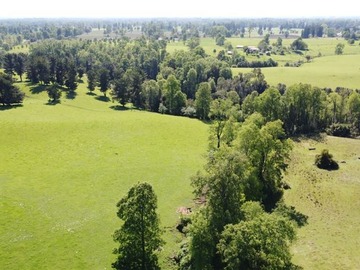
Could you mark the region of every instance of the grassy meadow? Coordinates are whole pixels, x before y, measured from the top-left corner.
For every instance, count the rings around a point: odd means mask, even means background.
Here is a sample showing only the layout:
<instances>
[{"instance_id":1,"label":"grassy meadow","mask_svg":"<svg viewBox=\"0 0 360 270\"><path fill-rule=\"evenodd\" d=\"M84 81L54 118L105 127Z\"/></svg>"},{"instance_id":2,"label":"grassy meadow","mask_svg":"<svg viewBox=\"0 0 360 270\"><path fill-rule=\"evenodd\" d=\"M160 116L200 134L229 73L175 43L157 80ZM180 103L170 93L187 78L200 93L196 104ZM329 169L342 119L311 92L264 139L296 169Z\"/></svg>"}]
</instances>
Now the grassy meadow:
<instances>
[{"instance_id":1,"label":"grassy meadow","mask_svg":"<svg viewBox=\"0 0 360 270\"><path fill-rule=\"evenodd\" d=\"M192 196L189 177L202 167L207 146L208 126L200 121L187 118L181 118L135 110L116 110L116 103L105 102L97 96L86 95L85 85L80 85L75 99L63 97L60 105L47 105L47 94L38 87L32 89L25 85L21 85L27 94L23 107L0 111L1 126L0 141L0 228L0 269L109 269L114 258L112 251L117 245L112 239L112 234L121 224L116 215L116 204L135 182L146 181L152 184L157 195L161 225L166 231L164 237L168 243L161 254L163 268L168 269L166 260L177 248L176 241L181 240L176 232L175 227L179 214L175 212L179 206L192 206Z\"/></svg>"},{"instance_id":2,"label":"grassy meadow","mask_svg":"<svg viewBox=\"0 0 360 270\"><path fill-rule=\"evenodd\" d=\"M360 160L360 140L334 137L329 136L321 139L302 138L297 141L291 156L292 160L289 167L288 173L285 178L292 188L285 193L285 200L289 205L293 205L301 212L309 216L308 224L298 231L298 239L292 249L294 255L293 262L307 269L325 270L330 269L360 269L360 236L358 228L360 221L360 180L359 176ZM339 170L335 171L320 170L314 164L315 155L320 153L324 149L328 149L340 166ZM316 147L315 151L310 151L308 147Z\"/></svg>"}]
</instances>

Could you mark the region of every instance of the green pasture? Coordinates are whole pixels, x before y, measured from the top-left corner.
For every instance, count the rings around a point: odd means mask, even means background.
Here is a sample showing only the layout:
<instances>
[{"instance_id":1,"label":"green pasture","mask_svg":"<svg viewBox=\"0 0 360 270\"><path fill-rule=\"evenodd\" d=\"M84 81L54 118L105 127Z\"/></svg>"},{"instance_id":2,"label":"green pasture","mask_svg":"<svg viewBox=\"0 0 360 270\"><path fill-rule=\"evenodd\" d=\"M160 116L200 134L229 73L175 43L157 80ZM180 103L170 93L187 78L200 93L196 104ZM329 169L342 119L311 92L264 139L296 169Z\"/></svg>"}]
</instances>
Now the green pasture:
<instances>
[{"instance_id":1,"label":"green pasture","mask_svg":"<svg viewBox=\"0 0 360 270\"><path fill-rule=\"evenodd\" d=\"M109 269L114 258L111 251L118 245L112 241L112 234L121 224L116 215L116 204L135 182L146 181L152 184L157 195L161 224L165 231L164 237L167 243L161 255L163 269L169 269L167 258L171 256L177 249L176 243L182 239L175 228L179 215L176 211L179 206L193 206L189 177L202 167L207 146L208 126L200 121L183 117L177 117L135 110L123 110L113 103L98 96L87 95L84 84L80 85L76 98L63 96L60 105L47 105L47 94L42 92L43 88L21 84L27 95L23 106L5 110L0 107L1 132L0 137L0 253L0 269Z\"/></svg>"},{"instance_id":2,"label":"green pasture","mask_svg":"<svg viewBox=\"0 0 360 270\"><path fill-rule=\"evenodd\" d=\"M266 68L262 68L262 71L265 76L266 81L271 85L275 86L279 83L283 83L289 86L296 83L308 83L314 86L323 87L329 87L333 89L339 86L342 87L346 87L354 89L360 89L360 54L358 55L336 55L325 57L314 58L310 63L306 63L299 67L286 67ZM241 68L233 68L233 75L236 75L240 72L244 73L252 71L251 69Z\"/></svg>"},{"instance_id":3,"label":"green pasture","mask_svg":"<svg viewBox=\"0 0 360 270\"><path fill-rule=\"evenodd\" d=\"M360 219L360 180L359 176L360 160L360 140L332 137L328 136L322 139L300 139L296 144L291 156L292 160L285 179L292 188L285 193L285 199L287 204L295 206L297 210L309 216L309 224L298 230L298 239L292 249L294 255L293 262L307 269L325 270L330 269L360 269L360 251L359 247L360 239L359 229ZM320 153L324 149L328 149L339 163L340 169L336 171L319 170L314 164L315 155ZM314 147L317 149L310 152L309 147Z\"/></svg>"}]
</instances>

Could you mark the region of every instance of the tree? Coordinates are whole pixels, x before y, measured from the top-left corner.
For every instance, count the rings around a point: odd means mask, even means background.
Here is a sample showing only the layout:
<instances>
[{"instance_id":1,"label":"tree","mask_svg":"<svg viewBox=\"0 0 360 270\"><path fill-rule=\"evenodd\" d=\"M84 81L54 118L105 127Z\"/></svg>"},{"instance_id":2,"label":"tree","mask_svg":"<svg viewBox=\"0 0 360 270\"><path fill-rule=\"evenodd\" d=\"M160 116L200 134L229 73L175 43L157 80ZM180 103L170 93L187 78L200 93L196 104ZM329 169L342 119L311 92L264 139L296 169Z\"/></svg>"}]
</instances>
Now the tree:
<instances>
[{"instance_id":1,"label":"tree","mask_svg":"<svg viewBox=\"0 0 360 270\"><path fill-rule=\"evenodd\" d=\"M236 147L248 158L250 166L248 169L250 174L249 181L244 191L245 196L247 200L252 200L261 202L264 206L266 211L270 211L275 208L276 203L283 197L283 190L282 173L286 170L290 152L292 148L291 139L285 139L285 133L282 127L282 122L279 120L265 123L265 119L258 113L254 113L244 121L239 132Z\"/></svg>"},{"instance_id":2,"label":"tree","mask_svg":"<svg viewBox=\"0 0 360 270\"><path fill-rule=\"evenodd\" d=\"M129 190L127 195L122 198L117 204L118 209L117 216L124 222L120 229L116 230L113 236L114 240L120 243L120 247L114 250L114 254L117 254L117 259L112 265L113 268L118 269L141 270L159 269L156 252L164 242L161 238L161 231L159 225L159 219L156 212L157 206L157 198L151 185L147 183L138 183Z\"/></svg>"},{"instance_id":3,"label":"tree","mask_svg":"<svg viewBox=\"0 0 360 270\"><path fill-rule=\"evenodd\" d=\"M93 70L89 70L87 73L87 80L88 84L87 87L89 91L89 92L93 92L94 91L96 86L97 76L96 72Z\"/></svg>"},{"instance_id":4,"label":"tree","mask_svg":"<svg viewBox=\"0 0 360 270\"><path fill-rule=\"evenodd\" d=\"M147 80L149 81L145 81L142 85L141 95L144 101L145 108L150 111L157 112L159 108L160 103L161 93L158 83L154 80Z\"/></svg>"},{"instance_id":5,"label":"tree","mask_svg":"<svg viewBox=\"0 0 360 270\"><path fill-rule=\"evenodd\" d=\"M14 68L15 72L19 75L21 81L23 81L22 77L26 70L26 65L27 55L23 53L20 53L16 55L15 60Z\"/></svg>"},{"instance_id":6,"label":"tree","mask_svg":"<svg viewBox=\"0 0 360 270\"><path fill-rule=\"evenodd\" d=\"M13 85L13 81L10 75L2 73L0 73L0 102L3 106L8 105L10 105L16 103L20 103L22 102L25 95L18 87Z\"/></svg>"},{"instance_id":7,"label":"tree","mask_svg":"<svg viewBox=\"0 0 360 270\"><path fill-rule=\"evenodd\" d=\"M210 109L209 117L213 120L213 123L211 128L213 136L215 137L217 148L220 148L222 139L223 139L223 132L226 124L228 120L229 120L232 113L232 101L228 99L216 99L211 102Z\"/></svg>"},{"instance_id":8,"label":"tree","mask_svg":"<svg viewBox=\"0 0 360 270\"><path fill-rule=\"evenodd\" d=\"M224 270L241 269L255 270L262 269L297 269L291 262L291 257L289 244L295 239L295 229L290 221L285 218L275 214L269 214L264 212L258 202L248 202L241 207L244 214L244 220L237 224L231 224L227 225L221 235L221 239L217 247L225 265Z\"/></svg>"},{"instance_id":9,"label":"tree","mask_svg":"<svg viewBox=\"0 0 360 270\"><path fill-rule=\"evenodd\" d=\"M245 169L243 155L239 152L225 146L212 153L206 168L207 174L203 175L199 173L192 180L192 184L195 189L196 196L206 196L206 208L194 219L193 224L190 230L191 237L190 248L190 252L195 268L193 269L222 269L222 264L221 259L216 250L216 246L219 241L220 235L224 228L228 224L235 224L241 221L241 215L240 208L243 202L243 189L245 185Z\"/></svg>"},{"instance_id":10,"label":"tree","mask_svg":"<svg viewBox=\"0 0 360 270\"><path fill-rule=\"evenodd\" d=\"M281 95L278 89L272 87L267 89L260 95L255 99L255 108L257 112L261 113L264 118L268 121L274 121L278 119L280 119L282 111Z\"/></svg>"},{"instance_id":11,"label":"tree","mask_svg":"<svg viewBox=\"0 0 360 270\"><path fill-rule=\"evenodd\" d=\"M195 96L197 80L197 73L195 69L193 68L191 68L188 72L186 77L186 81L184 81L185 92L188 98L193 99Z\"/></svg>"},{"instance_id":12,"label":"tree","mask_svg":"<svg viewBox=\"0 0 360 270\"><path fill-rule=\"evenodd\" d=\"M68 65L67 74L65 84L68 89L72 92L76 90L78 85L77 82L77 73L74 62L72 60Z\"/></svg>"},{"instance_id":13,"label":"tree","mask_svg":"<svg viewBox=\"0 0 360 270\"><path fill-rule=\"evenodd\" d=\"M108 90L109 86L109 79L110 81L109 75L109 71L107 69L103 68L100 72L99 80L100 90L104 95L105 98L106 96L106 91Z\"/></svg>"},{"instance_id":14,"label":"tree","mask_svg":"<svg viewBox=\"0 0 360 270\"><path fill-rule=\"evenodd\" d=\"M340 55L343 54L343 49L344 51L345 44L341 43L338 43L335 48L335 53L336 55Z\"/></svg>"},{"instance_id":15,"label":"tree","mask_svg":"<svg viewBox=\"0 0 360 270\"><path fill-rule=\"evenodd\" d=\"M356 128L360 131L360 94L354 91L349 97L348 102L347 102L350 118L350 119Z\"/></svg>"},{"instance_id":16,"label":"tree","mask_svg":"<svg viewBox=\"0 0 360 270\"><path fill-rule=\"evenodd\" d=\"M55 103L59 102L62 93L60 88L58 84L55 83L53 84L47 88L47 92L49 97L49 103Z\"/></svg>"},{"instance_id":17,"label":"tree","mask_svg":"<svg viewBox=\"0 0 360 270\"><path fill-rule=\"evenodd\" d=\"M15 59L16 55L12 53L6 53L4 57L4 62L3 64L4 68L4 72L7 74L11 75L15 75L14 70L15 72Z\"/></svg>"},{"instance_id":18,"label":"tree","mask_svg":"<svg viewBox=\"0 0 360 270\"><path fill-rule=\"evenodd\" d=\"M210 105L212 100L211 95L210 84L205 82L200 84L198 89L196 93L195 105L196 111L197 114L200 119L207 119L210 111Z\"/></svg>"},{"instance_id":19,"label":"tree","mask_svg":"<svg viewBox=\"0 0 360 270\"><path fill-rule=\"evenodd\" d=\"M165 100L166 106L170 114L180 114L181 110L186 104L186 95L181 92L180 83L176 78L174 75L170 75L166 81L165 86L164 84L165 92Z\"/></svg>"},{"instance_id":20,"label":"tree","mask_svg":"<svg viewBox=\"0 0 360 270\"><path fill-rule=\"evenodd\" d=\"M302 50L300 51L306 50L308 49L308 45L303 41L301 37L300 37L294 41L293 42L291 45L291 49L294 50Z\"/></svg>"}]
</instances>

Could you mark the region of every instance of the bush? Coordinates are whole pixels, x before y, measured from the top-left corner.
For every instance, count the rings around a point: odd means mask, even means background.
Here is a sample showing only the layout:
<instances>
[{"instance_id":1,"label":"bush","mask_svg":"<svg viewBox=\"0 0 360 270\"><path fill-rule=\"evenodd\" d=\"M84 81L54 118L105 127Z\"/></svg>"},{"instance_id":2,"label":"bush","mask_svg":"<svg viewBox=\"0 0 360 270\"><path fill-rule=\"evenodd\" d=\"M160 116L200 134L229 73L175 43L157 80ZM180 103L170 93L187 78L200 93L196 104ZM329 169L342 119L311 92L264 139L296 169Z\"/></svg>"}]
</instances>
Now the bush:
<instances>
[{"instance_id":1,"label":"bush","mask_svg":"<svg viewBox=\"0 0 360 270\"><path fill-rule=\"evenodd\" d=\"M329 153L330 152L326 149L324 149L321 154L315 156L315 164L318 168L322 169L331 170L335 170L339 169L339 167L338 163L334 160L333 159L333 155Z\"/></svg>"}]
</instances>

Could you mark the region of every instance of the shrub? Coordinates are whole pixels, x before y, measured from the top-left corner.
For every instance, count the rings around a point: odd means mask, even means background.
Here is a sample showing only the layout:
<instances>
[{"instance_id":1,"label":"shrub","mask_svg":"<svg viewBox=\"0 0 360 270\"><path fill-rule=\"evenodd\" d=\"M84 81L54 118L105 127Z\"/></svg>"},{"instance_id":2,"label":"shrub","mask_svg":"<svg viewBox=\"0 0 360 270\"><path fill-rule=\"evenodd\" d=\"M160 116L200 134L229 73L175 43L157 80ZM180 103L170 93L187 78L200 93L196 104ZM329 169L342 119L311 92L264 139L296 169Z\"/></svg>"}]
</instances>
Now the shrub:
<instances>
[{"instance_id":1,"label":"shrub","mask_svg":"<svg viewBox=\"0 0 360 270\"><path fill-rule=\"evenodd\" d=\"M318 155L316 155L315 160L315 164L318 168L322 169L331 170L335 170L339 169L339 167L338 163L334 160L333 159L333 155L329 153L330 152L326 149L325 149Z\"/></svg>"}]
</instances>

